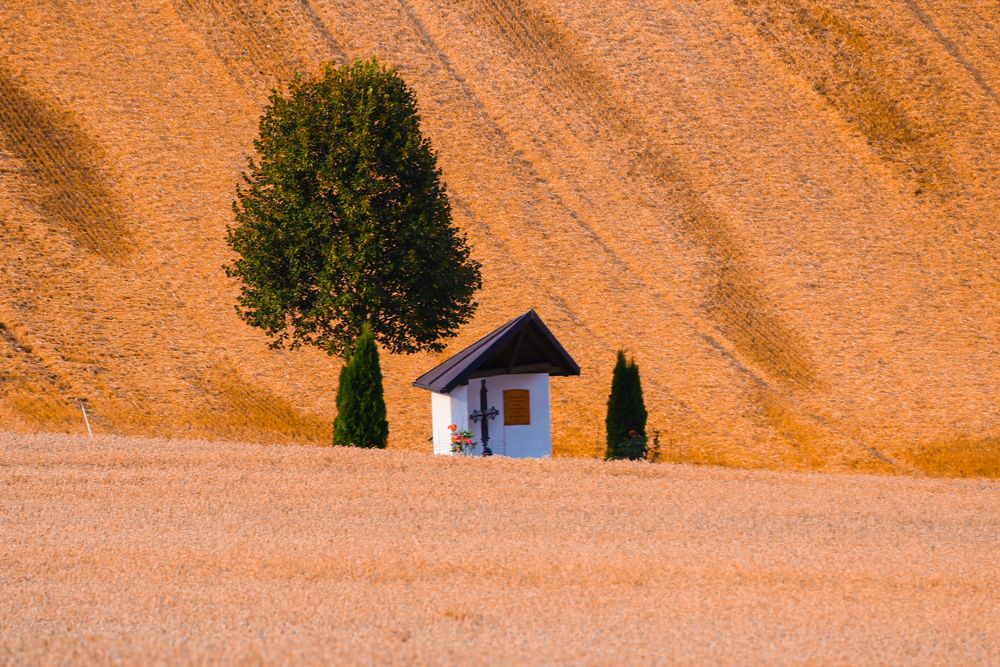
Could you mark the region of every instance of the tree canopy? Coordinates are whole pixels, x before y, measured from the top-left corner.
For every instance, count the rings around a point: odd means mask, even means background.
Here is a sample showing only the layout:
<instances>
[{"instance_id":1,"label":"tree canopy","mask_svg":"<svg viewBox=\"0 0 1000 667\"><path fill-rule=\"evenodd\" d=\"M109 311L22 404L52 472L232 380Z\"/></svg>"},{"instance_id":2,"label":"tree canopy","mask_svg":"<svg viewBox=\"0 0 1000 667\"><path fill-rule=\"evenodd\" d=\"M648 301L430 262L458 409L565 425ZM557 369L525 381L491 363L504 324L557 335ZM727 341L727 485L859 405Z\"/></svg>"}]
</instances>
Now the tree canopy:
<instances>
[{"instance_id":1,"label":"tree canopy","mask_svg":"<svg viewBox=\"0 0 1000 667\"><path fill-rule=\"evenodd\" d=\"M273 347L309 345L345 357L367 321L377 341L395 354L439 349L475 311L474 293L481 287L480 265L472 258L467 239L452 222L450 205L432 147L420 130L415 96L396 72L371 59L339 67L328 65L315 80L295 76L286 94L272 93L260 123L255 159L251 159L234 201L235 224L227 228L227 241L237 256L226 268L227 274L242 281L236 310L244 321L270 335Z\"/></svg>"}]
</instances>

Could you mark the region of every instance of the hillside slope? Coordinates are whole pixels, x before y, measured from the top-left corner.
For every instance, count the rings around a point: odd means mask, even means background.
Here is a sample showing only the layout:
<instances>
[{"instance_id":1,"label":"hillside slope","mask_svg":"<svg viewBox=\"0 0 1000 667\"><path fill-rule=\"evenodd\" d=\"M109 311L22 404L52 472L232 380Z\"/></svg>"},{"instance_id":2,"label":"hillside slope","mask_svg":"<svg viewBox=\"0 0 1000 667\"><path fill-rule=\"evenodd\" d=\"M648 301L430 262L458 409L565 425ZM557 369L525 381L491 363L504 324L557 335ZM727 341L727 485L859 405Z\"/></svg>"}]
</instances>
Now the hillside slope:
<instances>
[{"instance_id":1,"label":"hillside slope","mask_svg":"<svg viewBox=\"0 0 1000 667\"><path fill-rule=\"evenodd\" d=\"M735 0L591 2L542 0L172 0L73 2L23 0L0 8L0 421L16 429L82 429L77 400L85 399L98 431L323 442L328 438L338 364L317 351L274 352L233 313L235 287L219 270L227 257L223 237L236 181L246 162L267 91L300 70L372 55L399 69L416 91L425 129L438 151L457 217L485 268L480 312L451 351L534 306L585 369L582 378L554 381L554 437L560 454L593 455L601 450L601 422L615 349L623 345L640 360L653 423L671 457L742 465L912 471L944 457L1000 447L1000 229L1000 29L989 1L944 7L920 0ZM429 397L408 383L441 357L419 354L385 361L393 446L429 450Z\"/></svg>"}]
</instances>

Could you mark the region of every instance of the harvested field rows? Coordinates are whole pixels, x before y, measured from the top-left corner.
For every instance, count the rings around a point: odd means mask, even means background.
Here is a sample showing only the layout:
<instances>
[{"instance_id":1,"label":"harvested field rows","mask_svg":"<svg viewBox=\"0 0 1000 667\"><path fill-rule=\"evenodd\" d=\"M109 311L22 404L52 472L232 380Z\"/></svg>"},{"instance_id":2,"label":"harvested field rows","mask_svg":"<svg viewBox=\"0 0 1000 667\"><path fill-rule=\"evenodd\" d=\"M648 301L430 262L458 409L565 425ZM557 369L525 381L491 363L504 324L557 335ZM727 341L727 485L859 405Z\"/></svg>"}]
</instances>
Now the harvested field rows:
<instances>
[{"instance_id":1,"label":"harvested field rows","mask_svg":"<svg viewBox=\"0 0 1000 667\"><path fill-rule=\"evenodd\" d=\"M13 155L24 163L24 172L30 175L39 194L36 202L45 212L49 219L71 234L85 249L110 257L127 250L129 234L123 213L106 182L106 177L96 159L101 156L99 146L85 135L69 115L32 96L0 62L0 145L6 142Z\"/></svg>"},{"instance_id":2,"label":"harvested field rows","mask_svg":"<svg viewBox=\"0 0 1000 667\"><path fill-rule=\"evenodd\" d=\"M553 447L558 456L600 456L611 368L620 347L640 363L650 421L674 459L755 468L1000 477L1000 315L995 296L1000 293L1000 105L1000 38L994 1L832 0L443 0L19 0L0 7L0 324L0 429L83 432L77 400L85 400L96 433L323 444L329 439L340 363L315 350L275 351L232 310L238 288L219 268L231 258L224 240L236 184L248 162L266 94L296 72L373 56L398 70L413 88L460 226L484 267L479 311L443 354L383 355L391 447L429 450L429 399L411 380L527 308L535 308L584 370L552 385Z\"/></svg>"},{"instance_id":3,"label":"harvested field rows","mask_svg":"<svg viewBox=\"0 0 1000 667\"><path fill-rule=\"evenodd\" d=\"M138 439L0 435L0 664L199 662L341 663L647 663L656 661L995 664L1000 660L1000 561L1000 486L995 482L736 471L712 468L566 460L444 459L411 453Z\"/></svg>"}]
</instances>

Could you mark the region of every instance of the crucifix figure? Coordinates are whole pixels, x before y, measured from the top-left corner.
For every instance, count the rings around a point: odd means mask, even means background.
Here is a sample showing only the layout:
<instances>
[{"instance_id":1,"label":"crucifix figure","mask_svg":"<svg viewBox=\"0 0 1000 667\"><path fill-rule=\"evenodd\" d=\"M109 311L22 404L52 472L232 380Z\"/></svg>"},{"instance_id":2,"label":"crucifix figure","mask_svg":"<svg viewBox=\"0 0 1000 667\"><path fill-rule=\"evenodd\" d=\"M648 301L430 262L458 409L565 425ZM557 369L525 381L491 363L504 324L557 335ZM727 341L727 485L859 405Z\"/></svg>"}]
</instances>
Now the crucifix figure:
<instances>
[{"instance_id":1,"label":"crucifix figure","mask_svg":"<svg viewBox=\"0 0 1000 667\"><path fill-rule=\"evenodd\" d=\"M483 450L483 456L492 456L493 453L489 446L489 430L488 423L499 415L499 411L494 407L488 408L488 392L485 379L481 380L480 397L480 409L470 414L470 419L475 423L482 420L481 431Z\"/></svg>"}]
</instances>

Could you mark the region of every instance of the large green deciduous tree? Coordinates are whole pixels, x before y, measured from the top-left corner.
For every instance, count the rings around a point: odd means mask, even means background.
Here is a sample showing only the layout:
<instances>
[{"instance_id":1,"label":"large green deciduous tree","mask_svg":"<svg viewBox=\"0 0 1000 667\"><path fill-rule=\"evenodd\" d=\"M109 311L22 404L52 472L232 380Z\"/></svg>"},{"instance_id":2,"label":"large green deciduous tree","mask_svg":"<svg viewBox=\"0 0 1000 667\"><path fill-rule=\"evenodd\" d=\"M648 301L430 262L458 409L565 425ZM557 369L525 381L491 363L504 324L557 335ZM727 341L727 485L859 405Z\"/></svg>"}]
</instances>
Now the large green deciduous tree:
<instances>
[{"instance_id":1,"label":"large green deciduous tree","mask_svg":"<svg viewBox=\"0 0 1000 667\"><path fill-rule=\"evenodd\" d=\"M342 367L336 400L338 412L333 429L333 445L385 448L388 437L388 425L382 387L382 378L379 364L378 351L371 329L365 324L346 365Z\"/></svg>"},{"instance_id":2,"label":"large green deciduous tree","mask_svg":"<svg viewBox=\"0 0 1000 667\"><path fill-rule=\"evenodd\" d=\"M634 360L628 362L623 351L619 351L613 374L606 419L607 445L606 459L640 459L645 457L647 411L644 402L638 366Z\"/></svg>"},{"instance_id":3,"label":"large green deciduous tree","mask_svg":"<svg viewBox=\"0 0 1000 667\"><path fill-rule=\"evenodd\" d=\"M251 160L234 202L235 224L227 228L227 241L237 256L225 269L242 283L236 312L248 323L269 334L273 347L311 345L345 357L368 322L377 341L394 354L443 349L441 340L455 335L459 326L471 317L477 305L473 295L481 285L480 265L472 259L466 238L452 223L450 206L433 151L421 133L414 94L394 71L371 60L340 67L326 66L321 76L309 80L296 76L286 94L273 93L262 118L255 146L258 157Z\"/></svg>"}]
</instances>

